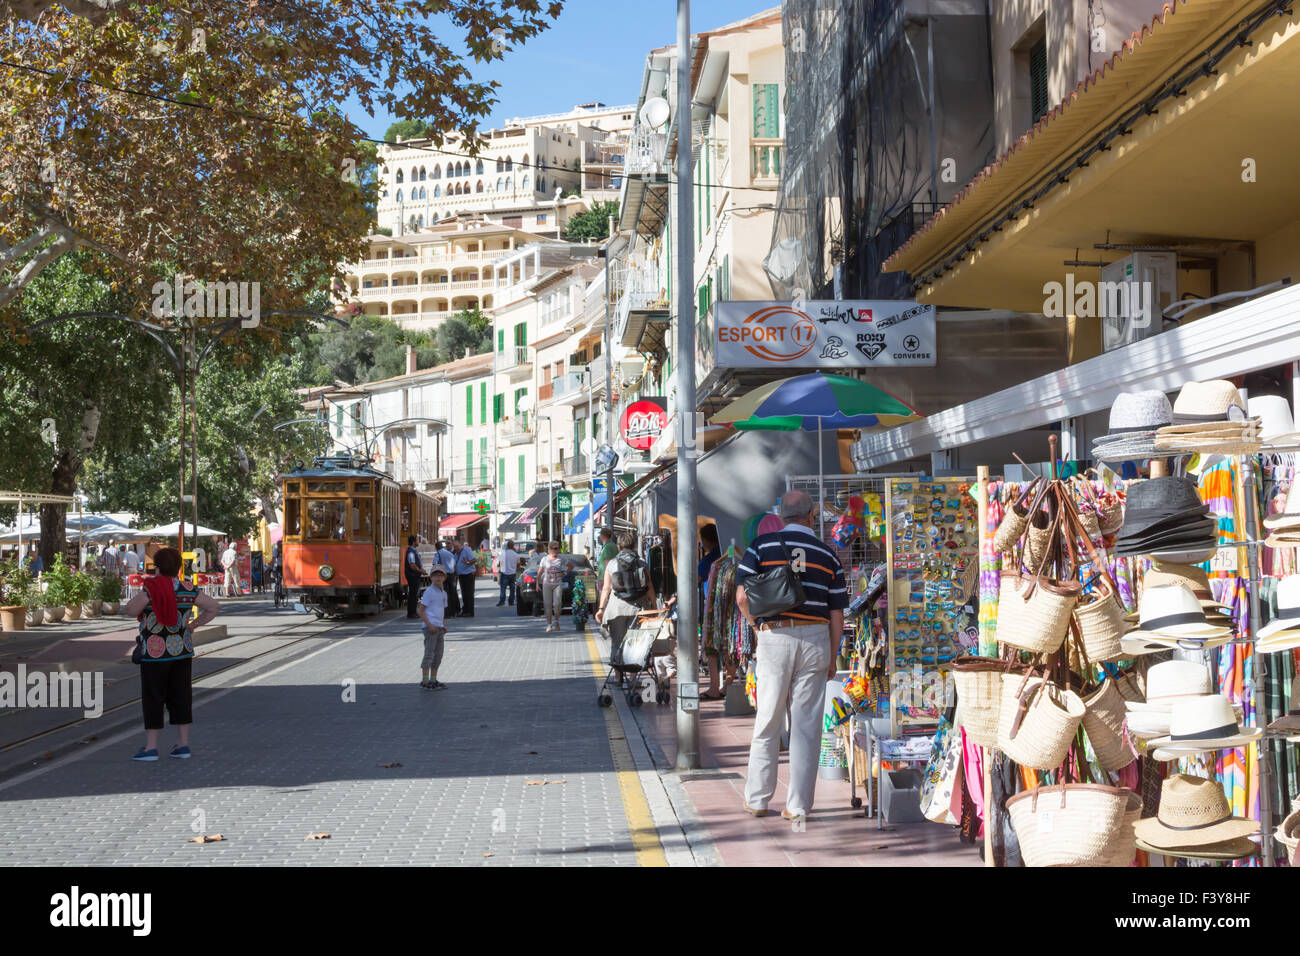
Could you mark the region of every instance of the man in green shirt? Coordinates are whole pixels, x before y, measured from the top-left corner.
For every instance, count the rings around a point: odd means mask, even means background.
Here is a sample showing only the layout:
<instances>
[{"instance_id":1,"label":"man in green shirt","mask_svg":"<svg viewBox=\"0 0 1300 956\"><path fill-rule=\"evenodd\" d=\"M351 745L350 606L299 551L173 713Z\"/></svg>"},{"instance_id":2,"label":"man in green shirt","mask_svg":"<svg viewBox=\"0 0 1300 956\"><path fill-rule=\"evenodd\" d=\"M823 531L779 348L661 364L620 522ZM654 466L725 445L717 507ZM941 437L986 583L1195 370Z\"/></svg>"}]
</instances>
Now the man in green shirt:
<instances>
[{"instance_id":1,"label":"man in green shirt","mask_svg":"<svg viewBox=\"0 0 1300 956\"><path fill-rule=\"evenodd\" d=\"M605 565L617 555L618 549L608 528L604 528L599 533L599 539L601 543L597 564L596 577L598 584L603 582Z\"/></svg>"}]
</instances>

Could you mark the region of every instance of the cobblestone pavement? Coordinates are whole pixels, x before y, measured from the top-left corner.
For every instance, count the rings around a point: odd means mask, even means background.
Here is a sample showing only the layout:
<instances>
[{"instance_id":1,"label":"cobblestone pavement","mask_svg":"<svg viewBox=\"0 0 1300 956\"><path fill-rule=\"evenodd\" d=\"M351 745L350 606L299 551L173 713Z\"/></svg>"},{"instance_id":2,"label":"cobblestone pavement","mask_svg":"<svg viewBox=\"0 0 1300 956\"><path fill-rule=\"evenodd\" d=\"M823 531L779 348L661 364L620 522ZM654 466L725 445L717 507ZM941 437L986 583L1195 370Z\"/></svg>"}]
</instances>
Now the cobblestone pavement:
<instances>
[{"instance_id":1,"label":"cobblestone pavement","mask_svg":"<svg viewBox=\"0 0 1300 956\"><path fill-rule=\"evenodd\" d=\"M158 763L140 765L128 759L143 739L137 723L0 785L0 862L93 865L184 864L634 864L637 860L614 766L604 712L597 707L587 640L565 620L565 630L547 635L538 618L517 618L513 607L495 608L490 581L480 583L477 618L453 620L440 676L450 688L432 692L418 687L421 640L418 624L393 611L361 631L256 676L237 668L219 677L222 688L203 697L196 708L191 761L167 759L175 732L163 730ZM200 845L187 842L199 833L223 835L225 841ZM327 841L305 838L327 832Z\"/></svg>"}]
</instances>

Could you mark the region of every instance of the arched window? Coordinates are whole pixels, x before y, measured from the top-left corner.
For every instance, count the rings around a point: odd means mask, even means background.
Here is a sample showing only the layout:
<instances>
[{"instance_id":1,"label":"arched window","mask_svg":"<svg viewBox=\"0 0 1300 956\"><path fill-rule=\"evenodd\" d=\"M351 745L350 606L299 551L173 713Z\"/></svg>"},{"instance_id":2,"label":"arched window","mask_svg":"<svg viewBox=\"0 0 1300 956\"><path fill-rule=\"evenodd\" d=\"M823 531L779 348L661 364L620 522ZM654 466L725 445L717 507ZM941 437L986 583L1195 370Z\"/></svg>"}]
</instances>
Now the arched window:
<instances>
[{"instance_id":1,"label":"arched window","mask_svg":"<svg viewBox=\"0 0 1300 956\"><path fill-rule=\"evenodd\" d=\"M545 192L546 186L544 177L539 176L537 182L537 187L539 192Z\"/></svg>"},{"instance_id":2,"label":"arched window","mask_svg":"<svg viewBox=\"0 0 1300 956\"><path fill-rule=\"evenodd\" d=\"M396 193L396 203L402 203L403 199L403 190L399 188Z\"/></svg>"},{"instance_id":3,"label":"arched window","mask_svg":"<svg viewBox=\"0 0 1300 956\"><path fill-rule=\"evenodd\" d=\"M418 223L420 228L424 228L424 216L420 215L418 218Z\"/></svg>"},{"instance_id":4,"label":"arched window","mask_svg":"<svg viewBox=\"0 0 1300 956\"><path fill-rule=\"evenodd\" d=\"M396 175L396 183L404 183L404 174L402 170L398 168Z\"/></svg>"},{"instance_id":5,"label":"arched window","mask_svg":"<svg viewBox=\"0 0 1300 956\"><path fill-rule=\"evenodd\" d=\"M524 167L528 167L529 163L529 157L526 152L523 157L521 165Z\"/></svg>"},{"instance_id":6,"label":"arched window","mask_svg":"<svg viewBox=\"0 0 1300 956\"><path fill-rule=\"evenodd\" d=\"M433 173L432 178L436 179L440 179L442 176L441 164L436 164L433 169Z\"/></svg>"},{"instance_id":7,"label":"arched window","mask_svg":"<svg viewBox=\"0 0 1300 956\"><path fill-rule=\"evenodd\" d=\"M419 181L425 181L427 177L426 172L426 168L422 165L419 169Z\"/></svg>"},{"instance_id":8,"label":"arched window","mask_svg":"<svg viewBox=\"0 0 1300 956\"><path fill-rule=\"evenodd\" d=\"M521 187L523 191L527 191L529 188L529 175L524 175L522 179L522 183Z\"/></svg>"},{"instance_id":9,"label":"arched window","mask_svg":"<svg viewBox=\"0 0 1300 956\"><path fill-rule=\"evenodd\" d=\"M420 187L420 199L423 200L427 198L426 187Z\"/></svg>"},{"instance_id":10,"label":"arched window","mask_svg":"<svg viewBox=\"0 0 1300 956\"><path fill-rule=\"evenodd\" d=\"M440 185L435 185L434 190L434 198L439 198L441 195L441 189Z\"/></svg>"},{"instance_id":11,"label":"arched window","mask_svg":"<svg viewBox=\"0 0 1300 956\"><path fill-rule=\"evenodd\" d=\"M484 163L481 158L476 161L476 174L481 175L484 173Z\"/></svg>"},{"instance_id":12,"label":"arched window","mask_svg":"<svg viewBox=\"0 0 1300 956\"><path fill-rule=\"evenodd\" d=\"M495 164L497 172L502 172L504 169L504 163L502 158L498 157Z\"/></svg>"},{"instance_id":13,"label":"arched window","mask_svg":"<svg viewBox=\"0 0 1300 956\"><path fill-rule=\"evenodd\" d=\"M484 185L482 180L479 180L476 185L475 193L484 193Z\"/></svg>"},{"instance_id":14,"label":"arched window","mask_svg":"<svg viewBox=\"0 0 1300 956\"><path fill-rule=\"evenodd\" d=\"M458 162L457 165L457 175L462 176L466 174L466 170L467 164Z\"/></svg>"},{"instance_id":15,"label":"arched window","mask_svg":"<svg viewBox=\"0 0 1300 956\"><path fill-rule=\"evenodd\" d=\"M505 167L506 171L512 171L512 158L508 156L505 159Z\"/></svg>"}]
</instances>

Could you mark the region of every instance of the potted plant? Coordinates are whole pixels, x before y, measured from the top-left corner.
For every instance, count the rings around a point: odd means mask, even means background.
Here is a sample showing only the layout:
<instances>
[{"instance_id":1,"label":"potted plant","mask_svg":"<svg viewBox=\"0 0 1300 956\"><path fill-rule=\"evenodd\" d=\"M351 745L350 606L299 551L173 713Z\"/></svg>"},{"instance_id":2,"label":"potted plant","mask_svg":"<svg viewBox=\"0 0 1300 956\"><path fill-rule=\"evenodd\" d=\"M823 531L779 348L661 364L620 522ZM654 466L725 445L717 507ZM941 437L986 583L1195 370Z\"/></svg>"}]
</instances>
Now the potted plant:
<instances>
[{"instance_id":1,"label":"potted plant","mask_svg":"<svg viewBox=\"0 0 1300 956\"><path fill-rule=\"evenodd\" d=\"M122 590L122 583L121 578L114 574L108 574L103 577L100 583L99 597L103 603L102 610L105 615L118 615L120 608L120 602Z\"/></svg>"},{"instance_id":2,"label":"potted plant","mask_svg":"<svg viewBox=\"0 0 1300 956\"><path fill-rule=\"evenodd\" d=\"M65 606L68 612L67 616L70 621L94 615L90 602L94 588L94 584L90 576L81 571L71 573L68 602Z\"/></svg>"},{"instance_id":3,"label":"potted plant","mask_svg":"<svg viewBox=\"0 0 1300 956\"><path fill-rule=\"evenodd\" d=\"M21 579L26 574L13 562L5 562L0 568L0 631L20 631L24 629L27 609L25 603L25 586Z\"/></svg>"},{"instance_id":4,"label":"potted plant","mask_svg":"<svg viewBox=\"0 0 1300 956\"><path fill-rule=\"evenodd\" d=\"M77 576L81 580L79 593L81 597L82 611L82 617L87 618L100 616L102 608L102 601L99 596L101 581L100 572L96 571L79 572Z\"/></svg>"},{"instance_id":5,"label":"potted plant","mask_svg":"<svg viewBox=\"0 0 1300 956\"><path fill-rule=\"evenodd\" d=\"M75 586L74 575L61 554L57 554L50 569L44 575L47 585L45 593L44 605L46 609L46 620L57 622L65 617L69 620L80 619L81 609Z\"/></svg>"}]
</instances>

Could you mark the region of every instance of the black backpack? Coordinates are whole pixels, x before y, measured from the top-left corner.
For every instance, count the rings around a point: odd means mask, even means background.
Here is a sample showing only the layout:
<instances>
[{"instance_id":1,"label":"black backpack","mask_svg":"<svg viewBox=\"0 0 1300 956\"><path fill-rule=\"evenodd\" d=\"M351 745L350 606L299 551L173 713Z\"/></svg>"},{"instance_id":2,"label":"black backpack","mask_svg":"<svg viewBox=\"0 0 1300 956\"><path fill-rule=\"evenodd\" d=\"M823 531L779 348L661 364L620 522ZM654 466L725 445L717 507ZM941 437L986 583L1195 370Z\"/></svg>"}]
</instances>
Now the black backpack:
<instances>
[{"instance_id":1,"label":"black backpack","mask_svg":"<svg viewBox=\"0 0 1300 956\"><path fill-rule=\"evenodd\" d=\"M638 602L649 590L649 570L644 560L631 551L621 551L616 555L615 568L611 572L611 581L614 592L619 598L630 603Z\"/></svg>"}]
</instances>

